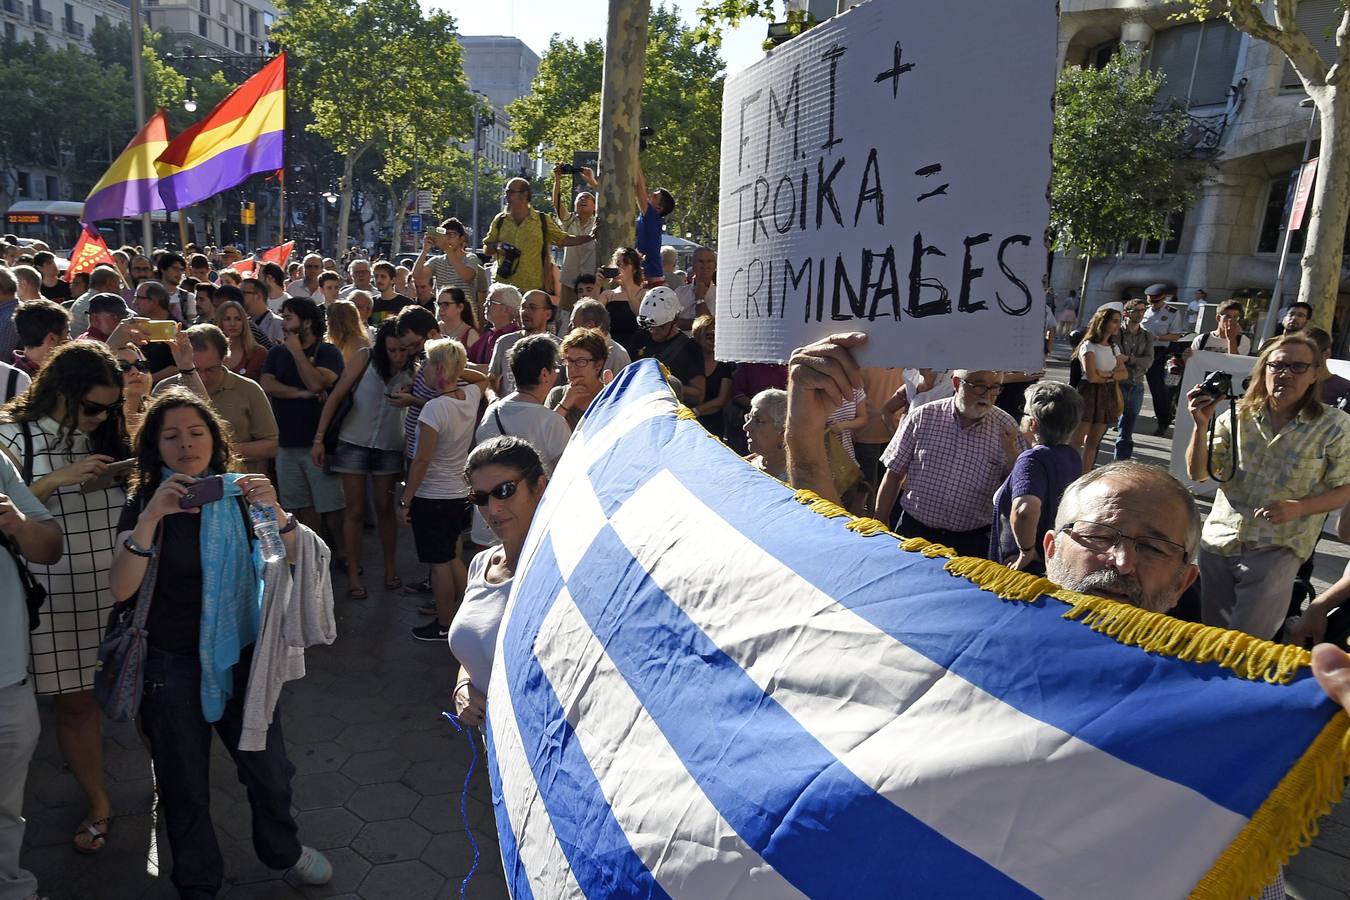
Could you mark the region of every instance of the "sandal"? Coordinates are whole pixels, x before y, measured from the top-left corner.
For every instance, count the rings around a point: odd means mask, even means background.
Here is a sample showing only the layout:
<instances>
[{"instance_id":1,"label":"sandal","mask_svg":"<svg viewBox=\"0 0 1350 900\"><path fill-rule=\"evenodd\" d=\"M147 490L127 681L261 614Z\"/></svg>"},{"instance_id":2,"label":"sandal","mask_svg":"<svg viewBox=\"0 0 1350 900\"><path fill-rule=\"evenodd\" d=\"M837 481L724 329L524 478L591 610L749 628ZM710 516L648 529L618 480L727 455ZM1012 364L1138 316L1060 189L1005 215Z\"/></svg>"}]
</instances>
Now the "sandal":
<instances>
[{"instance_id":1,"label":"sandal","mask_svg":"<svg viewBox=\"0 0 1350 900\"><path fill-rule=\"evenodd\" d=\"M355 600L363 600L368 598L368 592L365 587L358 586L348 589L348 598Z\"/></svg>"},{"instance_id":2,"label":"sandal","mask_svg":"<svg viewBox=\"0 0 1350 900\"><path fill-rule=\"evenodd\" d=\"M97 820L86 819L80 823L72 841L77 852L88 855L96 854L102 850L106 844L109 835L112 816L108 816ZM87 835L87 843L81 844L79 840Z\"/></svg>"},{"instance_id":3,"label":"sandal","mask_svg":"<svg viewBox=\"0 0 1350 900\"><path fill-rule=\"evenodd\" d=\"M403 584L398 574L390 577L386 577L384 581L384 586L386 590L395 590L401 588Z\"/></svg>"}]
</instances>

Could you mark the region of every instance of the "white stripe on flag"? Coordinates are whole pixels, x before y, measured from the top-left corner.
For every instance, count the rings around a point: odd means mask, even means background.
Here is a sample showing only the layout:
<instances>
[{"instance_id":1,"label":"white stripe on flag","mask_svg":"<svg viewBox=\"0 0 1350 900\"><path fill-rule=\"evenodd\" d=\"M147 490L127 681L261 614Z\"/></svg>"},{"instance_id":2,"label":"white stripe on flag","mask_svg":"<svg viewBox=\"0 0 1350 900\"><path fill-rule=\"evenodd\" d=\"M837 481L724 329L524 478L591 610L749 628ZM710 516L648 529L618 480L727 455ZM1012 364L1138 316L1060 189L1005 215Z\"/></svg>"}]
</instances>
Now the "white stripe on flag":
<instances>
[{"instance_id":1,"label":"white stripe on flag","mask_svg":"<svg viewBox=\"0 0 1350 900\"><path fill-rule=\"evenodd\" d=\"M671 897L705 898L719 896L768 900L803 896L742 840L702 791L603 648L565 588L542 623L534 645L535 655L553 688L610 808L638 857ZM681 872L680 881L670 881L670 872Z\"/></svg>"},{"instance_id":2,"label":"white stripe on flag","mask_svg":"<svg viewBox=\"0 0 1350 900\"><path fill-rule=\"evenodd\" d=\"M521 741L511 700L508 678L503 665L497 663L489 688L489 719L503 799L511 828L515 832L518 861L529 877L531 890L535 898L584 898L585 894L571 872L570 866L559 844ZM505 635L505 621L499 633Z\"/></svg>"},{"instance_id":3,"label":"white stripe on flag","mask_svg":"<svg viewBox=\"0 0 1350 900\"><path fill-rule=\"evenodd\" d=\"M717 646L865 783L950 840L1041 895L1050 897L1117 896L1179 896L1187 893L1247 821L1189 789L1127 763L1014 708L903 645L811 585L717 515L664 470L627 500L609 523L650 576ZM836 663L842 658L864 676L842 685ZM1131 828L1135 812L1153 822L1176 822L1178 827ZM708 559L735 560L734 568L690 562ZM1110 822L1091 813L1110 807ZM821 690L834 683L844 690Z\"/></svg>"}]
</instances>

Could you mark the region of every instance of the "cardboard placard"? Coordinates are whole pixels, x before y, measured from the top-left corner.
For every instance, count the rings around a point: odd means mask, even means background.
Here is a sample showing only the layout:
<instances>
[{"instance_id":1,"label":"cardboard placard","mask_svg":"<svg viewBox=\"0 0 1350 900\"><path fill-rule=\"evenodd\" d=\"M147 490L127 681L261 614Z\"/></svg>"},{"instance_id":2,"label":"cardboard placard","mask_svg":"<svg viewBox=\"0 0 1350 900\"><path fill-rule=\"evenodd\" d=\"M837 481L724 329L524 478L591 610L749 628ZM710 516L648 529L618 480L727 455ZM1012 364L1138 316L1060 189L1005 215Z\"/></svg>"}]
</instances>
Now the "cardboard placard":
<instances>
[{"instance_id":1,"label":"cardboard placard","mask_svg":"<svg viewBox=\"0 0 1350 900\"><path fill-rule=\"evenodd\" d=\"M864 365L1038 370L1043 360L1045 246L1057 31L1056 6L1034 0L950 0L941 4L871 0L799 36L726 83L723 102L719 240L717 357L724 360L785 362L794 348L837 332L864 331L872 338L861 356Z\"/></svg>"}]
</instances>

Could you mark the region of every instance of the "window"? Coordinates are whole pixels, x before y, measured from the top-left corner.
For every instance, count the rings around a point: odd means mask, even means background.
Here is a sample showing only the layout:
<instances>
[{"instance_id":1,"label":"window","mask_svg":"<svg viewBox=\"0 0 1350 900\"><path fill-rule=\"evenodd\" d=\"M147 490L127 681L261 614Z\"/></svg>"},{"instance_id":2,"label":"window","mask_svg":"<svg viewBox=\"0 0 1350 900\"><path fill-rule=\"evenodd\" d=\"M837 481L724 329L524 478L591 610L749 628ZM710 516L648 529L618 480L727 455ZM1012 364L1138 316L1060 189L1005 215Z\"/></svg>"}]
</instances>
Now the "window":
<instances>
[{"instance_id":1,"label":"window","mask_svg":"<svg viewBox=\"0 0 1350 900\"><path fill-rule=\"evenodd\" d=\"M211 7L210 0L198 0L200 12L204 14L209 15L211 11Z\"/></svg>"},{"instance_id":2,"label":"window","mask_svg":"<svg viewBox=\"0 0 1350 900\"><path fill-rule=\"evenodd\" d=\"M1142 238L1134 238L1126 242L1120 254L1129 256L1152 257L1157 258L1178 253L1181 235L1185 221L1185 212L1172 214L1168 224L1169 232L1168 237L1163 241L1153 238L1146 240Z\"/></svg>"},{"instance_id":3,"label":"window","mask_svg":"<svg viewBox=\"0 0 1350 900\"><path fill-rule=\"evenodd\" d=\"M235 52L244 53L244 36L242 32L236 33L234 42L235 46Z\"/></svg>"},{"instance_id":4,"label":"window","mask_svg":"<svg viewBox=\"0 0 1350 900\"><path fill-rule=\"evenodd\" d=\"M245 20L244 13L244 9L242 4L236 0L233 4L234 18L239 28L243 29Z\"/></svg>"},{"instance_id":5,"label":"window","mask_svg":"<svg viewBox=\"0 0 1350 900\"><path fill-rule=\"evenodd\" d=\"M248 30L251 35L256 36L259 34L259 18L258 11L251 8L248 12Z\"/></svg>"},{"instance_id":6,"label":"window","mask_svg":"<svg viewBox=\"0 0 1350 900\"><path fill-rule=\"evenodd\" d=\"M1339 0L1300 0L1297 6L1295 18L1298 25L1329 66L1337 62L1337 49L1335 43L1335 30L1341 19L1343 13ZM1285 61L1282 87L1302 90L1302 84L1291 64Z\"/></svg>"},{"instance_id":7,"label":"window","mask_svg":"<svg viewBox=\"0 0 1350 900\"><path fill-rule=\"evenodd\" d=\"M1157 33L1154 37L1149 60L1149 69L1166 75L1166 82L1158 95L1162 101L1174 101L1188 108L1225 103L1229 86L1233 83L1241 33L1224 21L1207 21L1174 27Z\"/></svg>"},{"instance_id":8,"label":"window","mask_svg":"<svg viewBox=\"0 0 1350 900\"><path fill-rule=\"evenodd\" d=\"M21 198L31 198L32 194L31 176L29 172L17 171L17 196Z\"/></svg>"},{"instance_id":9,"label":"window","mask_svg":"<svg viewBox=\"0 0 1350 900\"><path fill-rule=\"evenodd\" d=\"M1257 246L1257 253L1280 253L1284 234L1284 226L1287 222L1292 202L1289 196L1291 184L1295 183L1296 173L1274 178L1270 183ZM1305 216L1303 227L1292 233L1290 240L1290 255L1301 255L1304 248L1309 219ZM1350 254L1350 226L1348 226L1343 247ZM1315 198L1315 194L1309 197L1309 212Z\"/></svg>"},{"instance_id":10,"label":"window","mask_svg":"<svg viewBox=\"0 0 1350 900\"><path fill-rule=\"evenodd\" d=\"M12 41L16 41L16 29L14 23L4 23L4 36L6 40Z\"/></svg>"},{"instance_id":11,"label":"window","mask_svg":"<svg viewBox=\"0 0 1350 900\"><path fill-rule=\"evenodd\" d=\"M270 32L271 29L275 21L275 17L272 13L264 12L263 15L263 23L265 31Z\"/></svg>"},{"instance_id":12,"label":"window","mask_svg":"<svg viewBox=\"0 0 1350 900\"><path fill-rule=\"evenodd\" d=\"M60 197L59 179L53 175L48 175L44 177L45 195L47 199L54 199Z\"/></svg>"}]
</instances>

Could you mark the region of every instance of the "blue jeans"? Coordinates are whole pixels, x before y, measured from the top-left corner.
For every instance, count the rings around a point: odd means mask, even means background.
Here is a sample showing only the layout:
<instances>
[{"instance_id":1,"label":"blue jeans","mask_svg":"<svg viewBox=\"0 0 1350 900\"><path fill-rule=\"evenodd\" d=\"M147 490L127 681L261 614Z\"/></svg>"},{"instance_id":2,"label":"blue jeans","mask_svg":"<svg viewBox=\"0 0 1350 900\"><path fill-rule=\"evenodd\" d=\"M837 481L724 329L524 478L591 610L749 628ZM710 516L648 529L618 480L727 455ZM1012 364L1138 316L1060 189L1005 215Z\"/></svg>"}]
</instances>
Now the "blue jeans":
<instances>
[{"instance_id":1,"label":"blue jeans","mask_svg":"<svg viewBox=\"0 0 1350 900\"><path fill-rule=\"evenodd\" d=\"M1136 384L1127 382L1120 385L1122 397L1122 412L1117 424L1118 434L1115 442L1114 459L1118 461L1131 459L1134 445L1133 435L1138 415L1141 409L1144 397L1144 383Z\"/></svg>"},{"instance_id":2,"label":"blue jeans","mask_svg":"<svg viewBox=\"0 0 1350 900\"><path fill-rule=\"evenodd\" d=\"M183 900L207 900L216 896L223 881L223 862L210 816L211 730L217 732L234 762L240 782L245 786L251 810L253 847L260 861L274 870L293 867L302 853L292 812L290 780L294 770L286 755L278 709L268 730L266 750L255 752L238 751L252 650L250 646L233 668L233 693L219 721L210 724L204 719L200 702L201 669L198 658L148 649L140 720L151 747L158 792L173 860L171 880Z\"/></svg>"}]
</instances>

